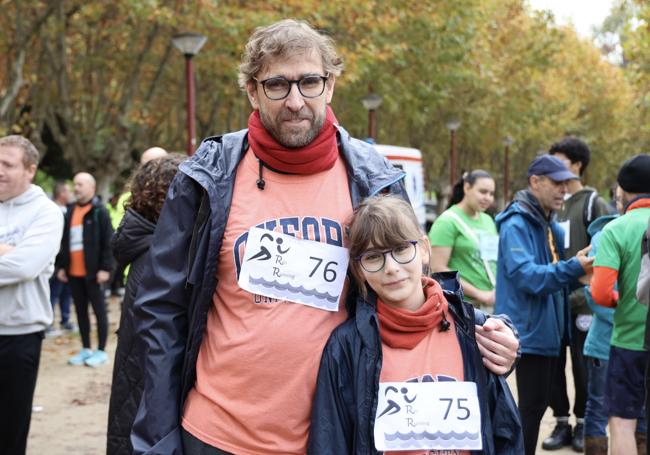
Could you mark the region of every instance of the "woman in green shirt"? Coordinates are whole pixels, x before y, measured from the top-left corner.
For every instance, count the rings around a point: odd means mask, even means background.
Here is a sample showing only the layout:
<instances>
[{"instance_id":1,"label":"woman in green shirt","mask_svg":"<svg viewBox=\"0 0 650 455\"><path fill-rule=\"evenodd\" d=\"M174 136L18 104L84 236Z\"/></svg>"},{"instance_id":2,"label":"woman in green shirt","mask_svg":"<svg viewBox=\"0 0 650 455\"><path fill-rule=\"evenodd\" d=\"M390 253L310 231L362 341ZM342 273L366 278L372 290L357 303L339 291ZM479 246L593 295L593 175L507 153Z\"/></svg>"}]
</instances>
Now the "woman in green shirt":
<instances>
[{"instance_id":1,"label":"woman in green shirt","mask_svg":"<svg viewBox=\"0 0 650 455\"><path fill-rule=\"evenodd\" d=\"M464 293L469 300L477 306L494 306L495 290L494 292L498 243L498 236L495 224L492 218L484 212L491 206L494 200L495 182L489 173L483 170L476 170L464 174L460 181L454 186L450 207L437 218L429 233L432 250L431 259L431 268L433 272L452 270L459 271Z\"/></svg>"}]
</instances>

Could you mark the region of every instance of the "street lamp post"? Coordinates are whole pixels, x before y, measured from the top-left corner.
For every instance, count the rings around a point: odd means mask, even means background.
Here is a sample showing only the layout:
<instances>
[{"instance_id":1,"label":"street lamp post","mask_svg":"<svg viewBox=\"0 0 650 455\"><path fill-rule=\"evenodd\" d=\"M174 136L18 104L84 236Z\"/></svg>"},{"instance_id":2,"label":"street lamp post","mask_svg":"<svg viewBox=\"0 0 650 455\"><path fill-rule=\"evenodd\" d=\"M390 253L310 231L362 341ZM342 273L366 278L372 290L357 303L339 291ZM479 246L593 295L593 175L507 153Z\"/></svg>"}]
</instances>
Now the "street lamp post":
<instances>
[{"instance_id":1,"label":"street lamp post","mask_svg":"<svg viewBox=\"0 0 650 455\"><path fill-rule=\"evenodd\" d=\"M378 107L382 104L382 97L373 92L370 88L368 95L362 99L362 103L365 109L368 110L368 137L374 141L376 141L377 136L376 123L376 117L375 112Z\"/></svg>"},{"instance_id":2,"label":"street lamp post","mask_svg":"<svg viewBox=\"0 0 650 455\"><path fill-rule=\"evenodd\" d=\"M461 121L455 118L452 118L446 122L446 126L450 131L451 138L450 139L450 186L452 189L456 181L457 156L456 153L456 130L461 126Z\"/></svg>"},{"instance_id":3,"label":"street lamp post","mask_svg":"<svg viewBox=\"0 0 650 455\"><path fill-rule=\"evenodd\" d=\"M507 136L503 139L504 151L504 160L503 167L504 165L503 178L503 192L504 208L507 204L509 199L509 158L510 146L512 145L513 141L512 137Z\"/></svg>"},{"instance_id":4,"label":"street lamp post","mask_svg":"<svg viewBox=\"0 0 650 455\"><path fill-rule=\"evenodd\" d=\"M196 146L195 131L195 92L192 57L198 53L207 40L207 37L196 33L187 32L176 34L172 37L172 44L184 55L186 62L187 107L187 131L188 135L187 144L187 155L193 155Z\"/></svg>"}]
</instances>

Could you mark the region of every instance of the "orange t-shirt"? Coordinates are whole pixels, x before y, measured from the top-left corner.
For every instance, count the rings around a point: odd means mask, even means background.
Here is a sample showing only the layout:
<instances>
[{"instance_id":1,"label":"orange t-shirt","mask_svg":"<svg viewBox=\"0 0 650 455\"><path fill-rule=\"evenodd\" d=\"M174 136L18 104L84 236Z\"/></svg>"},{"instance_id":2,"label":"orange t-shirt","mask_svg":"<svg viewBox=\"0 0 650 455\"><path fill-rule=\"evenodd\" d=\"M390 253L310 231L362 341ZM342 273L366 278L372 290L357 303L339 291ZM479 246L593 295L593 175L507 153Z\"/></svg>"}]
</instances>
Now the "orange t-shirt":
<instances>
[{"instance_id":1,"label":"orange t-shirt","mask_svg":"<svg viewBox=\"0 0 650 455\"><path fill-rule=\"evenodd\" d=\"M249 293L238 286L237 279L248 230L255 226L339 246L344 246L344 221L353 213L345 164L340 158L332 169L312 175L285 175L264 169L265 188L262 192L256 185L259 170L257 158L249 150L238 167L231 207L220 253L217 271L218 283L207 320L207 326L197 360L197 381L188 396L182 419L182 427L205 443L232 453L256 455L262 453L305 454L312 402L322 350L332 330L347 318L343 297L339 300L339 312L330 312Z\"/></svg>"},{"instance_id":2,"label":"orange t-shirt","mask_svg":"<svg viewBox=\"0 0 650 455\"><path fill-rule=\"evenodd\" d=\"M85 277L87 273L85 263L83 244L83 220L85 215L93 208L91 202L84 205L75 205L72 210L69 236L70 258L69 270L67 273L68 276L77 277Z\"/></svg>"},{"instance_id":3,"label":"orange t-shirt","mask_svg":"<svg viewBox=\"0 0 650 455\"><path fill-rule=\"evenodd\" d=\"M380 382L422 382L443 380L450 381L464 381L464 373L461 349L456 334L455 323L452 318L446 318L450 323L449 330L442 332L436 328L412 349L392 348L382 342L382 366L380 374ZM469 451L452 450L408 451L396 451L384 452L385 455L469 455Z\"/></svg>"}]
</instances>

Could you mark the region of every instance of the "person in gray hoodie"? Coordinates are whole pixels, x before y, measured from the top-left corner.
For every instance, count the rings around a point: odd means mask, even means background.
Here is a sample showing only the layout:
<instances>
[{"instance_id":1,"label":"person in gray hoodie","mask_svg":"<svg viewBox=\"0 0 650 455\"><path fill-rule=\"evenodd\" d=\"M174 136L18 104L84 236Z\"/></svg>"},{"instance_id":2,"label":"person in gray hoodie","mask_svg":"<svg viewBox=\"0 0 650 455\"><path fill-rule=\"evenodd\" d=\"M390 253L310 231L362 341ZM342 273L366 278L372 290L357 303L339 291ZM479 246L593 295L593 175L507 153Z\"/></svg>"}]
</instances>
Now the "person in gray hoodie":
<instances>
[{"instance_id":1,"label":"person in gray hoodie","mask_svg":"<svg viewBox=\"0 0 650 455\"><path fill-rule=\"evenodd\" d=\"M38 151L30 141L20 136L13 135L0 138L0 409L0 453L6 455L23 455L25 451L40 357L41 345L45 329L52 323L53 315L49 299L49 279L54 269L54 260L58 250L63 229L63 217L59 208L48 198L40 187L31 184L36 172L39 156Z\"/></svg>"}]
</instances>

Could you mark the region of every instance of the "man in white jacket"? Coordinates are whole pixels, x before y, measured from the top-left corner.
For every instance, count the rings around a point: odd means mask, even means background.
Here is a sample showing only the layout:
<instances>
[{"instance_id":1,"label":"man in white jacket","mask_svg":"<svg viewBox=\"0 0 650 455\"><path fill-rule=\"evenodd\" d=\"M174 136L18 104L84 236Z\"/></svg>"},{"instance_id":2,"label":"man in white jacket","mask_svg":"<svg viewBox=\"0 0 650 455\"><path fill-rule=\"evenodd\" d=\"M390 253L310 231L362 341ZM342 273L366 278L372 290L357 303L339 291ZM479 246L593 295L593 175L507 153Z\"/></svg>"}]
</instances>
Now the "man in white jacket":
<instances>
[{"instance_id":1,"label":"man in white jacket","mask_svg":"<svg viewBox=\"0 0 650 455\"><path fill-rule=\"evenodd\" d=\"M48 280L54 269L54 260L59 248L63 229L63 217L60 209L48 198L40 187L31 184L36 172L39 156L38 151L30 141L19 135L0 137L0 455L24 455L30 423L33 397L37 376L44 330L52 323L53 315L49 299L49 287Z\"/></svg>"}]
</instances>

